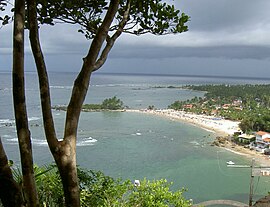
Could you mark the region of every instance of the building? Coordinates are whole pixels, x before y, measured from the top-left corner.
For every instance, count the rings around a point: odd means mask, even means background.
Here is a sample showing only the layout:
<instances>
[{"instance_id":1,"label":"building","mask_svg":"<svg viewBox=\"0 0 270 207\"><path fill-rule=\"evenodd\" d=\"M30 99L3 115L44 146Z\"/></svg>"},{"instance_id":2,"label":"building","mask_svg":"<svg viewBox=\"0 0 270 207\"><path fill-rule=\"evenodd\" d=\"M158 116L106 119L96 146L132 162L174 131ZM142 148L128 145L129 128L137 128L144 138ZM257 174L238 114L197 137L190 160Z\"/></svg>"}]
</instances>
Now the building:
<instances>
[{"instance_id":1,"label":"building","mask_svg":"<svg viewBox=\"0 0 270 207\"><path fill-rule=\"evenodd\" d=\"M255 133L256 138L255 142L256 140L257 147L262 148L268 148L270 143L270 134L269 132L259 131Z\"/></svg>"},{"instance_id":2,"label":"building","mask_svg":"<svg viewBox=\"0 0 270 207\"><path fill-rule=\"evenodd\" d=\"M187 104L183 106L185 107L183 108L188 109L192 109L193 108L193 104Z\"/></svg>"},{"instance_id":3,"label":"building","mask_svg":"<svg viewBox=\"0 0 270 207\"><path fill-rule=\"evenodd\" d=\"M250 143L255 141L256 137L255 135L246 134L242 134L238 136L238 141L242 143L249 144L250 144Z\"/></svg>"}]
</instances>

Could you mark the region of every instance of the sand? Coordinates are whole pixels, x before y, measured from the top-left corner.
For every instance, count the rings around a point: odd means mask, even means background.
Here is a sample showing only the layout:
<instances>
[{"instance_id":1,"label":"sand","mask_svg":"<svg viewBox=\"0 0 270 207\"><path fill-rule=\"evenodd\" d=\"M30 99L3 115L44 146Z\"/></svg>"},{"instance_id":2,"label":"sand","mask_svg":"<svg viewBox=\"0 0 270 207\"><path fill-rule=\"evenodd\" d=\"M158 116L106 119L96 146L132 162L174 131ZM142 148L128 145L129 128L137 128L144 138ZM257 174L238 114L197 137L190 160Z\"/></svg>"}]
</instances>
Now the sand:
<instances>
[{"instance_id":1,"label":"sand","mask_svg":"<svg viewBox=\"0 0 270 207\"><path fill-rule=\"evenodd\" d=\"M132 112L144 113L148 114L161 116L172 120L179 121L183 121L194 125L200 127L205 130L215 133L218 136L225 136L232 135L236 132L240 130L238 126L240 122L228 120L222 118L218 118L213 116L199 115L182 111L177 111L170 109L164 109L160 110L126 110ZM270 166L270 160L269 156L260 153L254 150L249 149L231 142L227 142L221 147L234 153L244 156L251 159L254 158L256 164L263 166Z\"/></svg>"},{"instance_id":2,"label":"sand","mask_svg":"<svg viewBox=\"0 0 270 207\"><path fill-rule=\"evenodd\" d=\"M233 121L215 117L213 116L199 115L182 111L177 111L170 109L164 109L160 110L128 110L132 112L137 112L156 115L169 118L173 120L178 120L193 124L200 127L205 130L217 133L219 135L231 135L235 132L239 131L239 127L238 126L240 122Z\"/></svg>"}]
</instances>

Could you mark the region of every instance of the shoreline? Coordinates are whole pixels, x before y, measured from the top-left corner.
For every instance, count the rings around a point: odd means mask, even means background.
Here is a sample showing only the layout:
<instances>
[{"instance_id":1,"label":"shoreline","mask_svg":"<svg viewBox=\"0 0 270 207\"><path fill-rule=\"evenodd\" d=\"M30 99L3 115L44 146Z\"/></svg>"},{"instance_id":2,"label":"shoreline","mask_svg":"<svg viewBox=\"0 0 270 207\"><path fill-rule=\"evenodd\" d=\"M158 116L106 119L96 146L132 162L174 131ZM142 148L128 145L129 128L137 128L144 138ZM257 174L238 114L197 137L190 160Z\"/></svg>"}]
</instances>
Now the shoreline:
<instances>
[{"instance_id":1,"label":"shoreline","mask_svg":"<svg viewBox=\"0 0 270 207\"><path fill-rule=\"evenodd\" d=\"M189 113L182 111L177 111L170 109L153 110L149 110L145 109L146 110L125 110L128 112L133 112L149 114L155 115L168 118L172 120L185 122L201 128L209 132L217 134L219 136L224 136L233 135L233 133L239 130L238 124L241 122L238 122L215 117L213 116L201 115L190 113Z\"/></svg>"},{"instance_id":2,"label":"shoreline","mask_svg":"<svg viewBox=\"0 0 270 207\"><path fill-rule=\"evenodd\" d=\"M198 127L209 132L214 133L218 136L225 137L235 134L233 133L240 130L238 126L239 122L218 118L213 116L199 115L182 111L177 111L169 109L155 110L150 110L144 109L146 110L126 110L126 112L133 112L159 116L175 121L179 121L187 123ZM254 158L256 163L262 166L270 166L270 158L267 156L253 150L248 149L234 143L230 141L228 141L221 146L216 146L224 149L236 154L243 156L250 159Z\"/></svg>"}]
</instances>

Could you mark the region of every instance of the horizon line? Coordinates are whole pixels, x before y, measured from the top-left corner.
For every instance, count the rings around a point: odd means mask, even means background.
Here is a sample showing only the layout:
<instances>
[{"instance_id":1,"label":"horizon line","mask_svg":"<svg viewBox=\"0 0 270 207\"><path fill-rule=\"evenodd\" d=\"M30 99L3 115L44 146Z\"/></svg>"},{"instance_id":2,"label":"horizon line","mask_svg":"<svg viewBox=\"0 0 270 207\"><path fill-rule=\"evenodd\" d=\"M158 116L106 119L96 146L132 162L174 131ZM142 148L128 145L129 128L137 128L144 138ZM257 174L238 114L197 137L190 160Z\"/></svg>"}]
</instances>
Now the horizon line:
<instances>
[{"instance_id":1,"label":"horizon line","mask_svg":"<svg viewBox=\"0 0 270 207\"><path fill-rule=\"evenodd\" d=\"M192 77L215 78L219 78L238 79L251 79L270 80L270 77L262 77L258 76L254 77L246 76L237 76L219 75L212 75L194 74L171 74L153 73L134 73L116 72L102 72L98 71L98 72L93 73L93 75L122 75L141 76L159 76L176 77L174 76L183 77ZM48 71L48 73L77 73L79 72L65 71ZM0 73L12 73L12 71L0 71ZM35 71L24 71L27 73L33 73L37 71Z\"/></svg>"}]
</instances>

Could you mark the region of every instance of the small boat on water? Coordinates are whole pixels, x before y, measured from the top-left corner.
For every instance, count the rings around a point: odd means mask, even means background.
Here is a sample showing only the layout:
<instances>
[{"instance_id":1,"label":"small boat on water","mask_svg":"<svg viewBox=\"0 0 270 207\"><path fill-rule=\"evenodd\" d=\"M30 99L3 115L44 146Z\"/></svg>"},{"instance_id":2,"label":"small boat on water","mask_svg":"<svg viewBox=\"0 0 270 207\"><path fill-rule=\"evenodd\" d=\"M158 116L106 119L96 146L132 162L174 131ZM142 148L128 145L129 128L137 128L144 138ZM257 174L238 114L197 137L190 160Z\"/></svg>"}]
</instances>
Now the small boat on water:
<instances>
[{"instance_id":1,"label":"small boat on water","mask_svg":"<svg viewBox=\"0 0 270 207\"><path fill-rule=\"evenodd\" d=\"M228 164L226 165L235 165L235 163L234 162L230 160L230 161L225 162Z\"/></svg>"}]
</instances>

